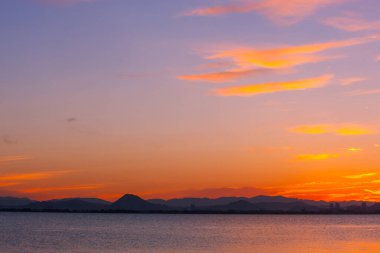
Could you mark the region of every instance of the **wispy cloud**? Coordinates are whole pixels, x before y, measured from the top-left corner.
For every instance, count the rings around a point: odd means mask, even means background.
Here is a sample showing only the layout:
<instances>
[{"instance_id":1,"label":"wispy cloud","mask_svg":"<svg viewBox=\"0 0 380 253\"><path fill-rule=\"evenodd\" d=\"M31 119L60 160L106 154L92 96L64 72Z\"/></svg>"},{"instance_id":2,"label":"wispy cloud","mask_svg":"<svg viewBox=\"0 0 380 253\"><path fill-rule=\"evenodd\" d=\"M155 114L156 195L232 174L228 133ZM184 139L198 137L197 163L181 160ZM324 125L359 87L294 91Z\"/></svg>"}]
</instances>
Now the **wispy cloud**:
<instances>
[{"instance_id":1,"label":"wispy cloud","mask_svg":"<svg viewBox=\"0 0 380 253\"><path fill-rule=\"evenodd\" d=\"M276 71L286 72L297 66L308 64L315 63L341 58L343 56L333 55L324 55L323 53L329 50L349 47L372 42L380 39L380 36L369 36L329 42L308 44L289 46L285 46L266 48L244 47L234 47L211 51L204 56L205 59L210 61L223 62L225 66L225 70L217 72L201 74L194 74L177 76L180 79L189 81L218 82L228 82L237 80L244 77ZM346 83L350 81L354 82L359 80L345 80Z\"/></svg>"},{"instance_id":2,"label":"wispy cloud","mask_svg":"<svg viewBox=\"0 0 380 253\"><path fill-rule=\"evenodd\" d=\"M41 172L21 173L11 174L1 175L0 178L0 182L19 182L30 181L46 179L50 178L64 174L72 172L73 171L68 170L66 171L47 171Z\"/></svg>"},{"instance_id":3,"label":"wispy cloud","mask_svg":"<svg viewBox=\"0 0 380 253\"><path fill-rule=\"evenodd\" d=\"M373 21L369 21L364 19L352 16L345 16L341 17L334 17L328 18L323 21L323 23L329 26L333 27L337 29L346 31L351 32L365 31L374 30L380 30L380 20Z\"/></svg>"},{"instance_id":4,"label":"wispy cloud","mask_svg":"<svg viewBox=\"0 0 380 253\"><path fill-rule=\"evenodd\" d=\"M0 182L0 188L5 187L7 187L16 185L20 184L17 182Z\"/></svg>"},{"instance_id":5,"label":"wispy cloud","mask_svg":"<svg viewBox=\"0 0 380 253\"><path fill-rule=\"evenodd\" d=\"M334 134L343 136L350 135L366 135L373 134L376 132L372 127L364 125L354 124L320 124L318 125L302 125L291 128L290 131L295 133L304 134L316 135L323 134Z\"/></svg>"},{"instance_id":6,"label":"wispy cloud","mask_svg":"<svg viewBox=\"0 0 380 253\"><path fill-rule=\"evenodd\" d=\"M346 176L343 178L352 179L360 179L370 177L372 177L377 175L377 173L362 173L364 174L359 174Z\"/></svg>"},{"instance_id":7,"label":"wispy cloud","mask_svg":"<svg viewBox=\"0 0 380 253\"><path fill-rule=\"evenodd\" d=\"M220 88L215 90L215 94L222 96L252 96L267 93L271 93L289 91L300 90L313 89L323 87L329 84L334 75L324 75L322 76L306 79L296 80L284 82L278 82L259 84L241 86L233 87Z\"/></svg>"},{"instance_id":8,"label":"wispy cloud","mask_svg":"<svg viewBox=\"0 0 380 253\"><path fill-rule=\"evenodd\" d=\"M29 160L34 159L34 157L30 155L20 155L16 156L5 156L1 157L0 155L0 163L7 162L21 161L25 160Z\"/></svg>"},{"instance_id":9,"label":"wispy cloud","mask_svg":"<svg viewBox=\"0 0 380 253\"><path fill-rule=\"evenodd\" d=\"M352 148L348 148L345 150L352 152L358 152L363 150L359 148L350 147Z\"/></svg>"},{"instance_id":10,"label":"wispy cloud","mask_svg":"<svg viewBox=\"0 0 380 253\"><path fill-rule=\"evenodd\" d=\"M27 193L31 193L50 192L56 192L73 191L90 190L94 189L98 189L104 187L104 185L96 184L92 184L94 185L77 185L67 186L57 187L31 188L20 190L20 192Z\"/></svg>"},{"instance_id":11,"label":"wispy cloud","mask_svg":"<svg viewBox=\"0 0 380 253\"><path fill-rule=\"evenodd\" d=\"M267 0L254 0L236 1L230 1L230 4L222 5L218 5L209 7L194 9L181 14L185 16L215 16L236 13L248 13L255 12L265 16L273 22L282 25L290 25L296 23L313 14L317 11L324 7L344 2L344 0Z\"/></svg>"},{"instance_id":12,"label":"wispy cloud","mask_svg":"<svg viewBox=\"0 0 380 253\"><path fill-rule=\"evenodd\" d=\"M178 76L179 79L188 81L209 82L219 83L224 82L229 82L234 81L241 78L269 72L269 70L267 69L255 69L251 70L247 70L227 71L219 72L202 74L186 75Z\"/></svg>"},{"instance_id":13,"label":"wispy cloud","mask_svg":"<svg viewBox=\"0 0 380 253\"><path fill-rule=\"evenodd\" d=\"M270 48L264 48L264 49L244 47L240 48L235 48L218 51L210 55L206 56L206 59L219 60L230 60L240 69L249 69L257 67L274 69L285 68L289 68L309 63L314 63L339 58L339 56L323 55L318 55L318 53L333 49L344 48L368 43L380 40L380 36L373 35L371 36L361 37L345 40L301 45Z\"/></svg>"},{"instance_id":14,"label":"wispy cloud","mask_svg":"<svg viewBox=\"0 0 380 253\"><path fill-rule=\"evenodd\" d=\"M376 195L380 195L380 190L374 190L366 189L363 191Z\"/></svg>"},{"instance_id":15,"label":"wispy cloud","mask_svg":"<svg viewBox=\"0 0 380 253\"><path fill-rule=\"evenodd\" d=\"M336 158L340 157L339 156L339 154L301 154L296 156L296 160L301 161L319 160L326 160Z\"/></svg>"},{"instance_id":16,"label":"wispy cloud","mask_svg":"<svg viewBox=\"0 0 380 253\"><path fill-rule=\"evenodd\" d=\"M361 82L368 80L368 78L356 76L351 77L345 78L340 80L340 84L343 86L346 86L351 85L356 83Z\"/></svg>"},{"instance_id":17,"label":"wispy cloud","mask_svg":"<svg viewBox=\"0 0 380 253\"><path fill-rule=\"evenodd\" d=\"M375 61L380 62L380 55L378 55L375 57Z\"/></svg>"}]
</instances>

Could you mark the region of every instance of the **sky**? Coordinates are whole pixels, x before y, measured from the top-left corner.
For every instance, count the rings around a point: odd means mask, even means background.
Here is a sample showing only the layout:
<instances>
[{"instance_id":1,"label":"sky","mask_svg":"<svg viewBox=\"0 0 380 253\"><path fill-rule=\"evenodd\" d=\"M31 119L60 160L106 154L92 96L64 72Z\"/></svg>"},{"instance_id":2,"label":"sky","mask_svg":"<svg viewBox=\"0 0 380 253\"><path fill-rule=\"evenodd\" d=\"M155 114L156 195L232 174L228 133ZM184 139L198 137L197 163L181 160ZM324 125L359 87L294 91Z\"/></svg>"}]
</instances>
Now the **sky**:
<instances>
[{"instance_id":1,"label":"sky","mask_svg":"<svg viewBox=\"0 0 380 253\"><path fill-rule=\"evenodd\" d=\"M38 200L83 196L114 200L127 192L148 198L203 197L272 195L332 201L345 200L367 200L376 201L380 199L380 20L378 16L379 0L129 0L1 0L0 7L0 195L25 196Z\"/></svg>"}]
</instances>

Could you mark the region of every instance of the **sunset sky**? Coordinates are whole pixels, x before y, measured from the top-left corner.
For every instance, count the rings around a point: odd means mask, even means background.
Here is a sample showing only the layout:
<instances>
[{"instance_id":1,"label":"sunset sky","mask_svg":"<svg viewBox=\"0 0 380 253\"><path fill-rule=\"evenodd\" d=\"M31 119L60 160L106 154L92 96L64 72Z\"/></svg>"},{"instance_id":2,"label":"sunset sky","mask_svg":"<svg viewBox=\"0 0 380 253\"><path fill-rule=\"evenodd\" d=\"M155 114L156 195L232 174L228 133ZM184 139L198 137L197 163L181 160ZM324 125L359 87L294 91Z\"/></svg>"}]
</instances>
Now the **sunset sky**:
<instances>
[{"instance_id":1,"label":"sunset sky","mask_svg":"<svg viewBox=\"0 0 380 253\"><path fill-rule=\"evenodd\" d=\"M261 194L327 200L380 200L380 0L84 0L2 0L0 4L0 195L25 196L38 200L76 196L95 197L114 200L127 192L147 198L246 196Z\"/></svg>"}]
</instances>

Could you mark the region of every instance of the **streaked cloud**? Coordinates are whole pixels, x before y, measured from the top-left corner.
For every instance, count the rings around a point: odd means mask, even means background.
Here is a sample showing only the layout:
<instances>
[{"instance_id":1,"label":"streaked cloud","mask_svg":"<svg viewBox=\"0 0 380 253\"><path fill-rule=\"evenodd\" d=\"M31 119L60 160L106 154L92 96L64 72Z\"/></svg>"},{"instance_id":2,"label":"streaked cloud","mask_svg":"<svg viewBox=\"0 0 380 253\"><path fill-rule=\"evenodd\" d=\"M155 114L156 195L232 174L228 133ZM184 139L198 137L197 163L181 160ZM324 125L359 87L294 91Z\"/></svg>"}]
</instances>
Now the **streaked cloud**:
<instances>
[{"instance_id":1,"label":"streaked cloud","mask_svg":"<svg viewBox=\"0 0 380 253\"><path fill-rule=\"evenodd\" d=\"M290 25L298 22L309 16L313 15L314 13L324 7L345 2L341 0L267 0L248 0L244 1L230 1L230 4L221 5L217 5L209 7L194 9L183 13L184 16L216 16L234 13L248 13L255 12L265 16L273 22L277 24L286 25Z\"/></svg>"},{"instance_id":2,"label":"streaked cloud","mask_svg":"<svg viewBox=\"0 0 380 253\"><path fill-rule=\"evenodd\" d=\"M17 182L0 182L0 188L5 187L7 187L16 185L20 184Z\"/></svg>"},{"instance_id":3,"label":"streaked cloud","mask_svg":"<svg viewBox=\"0 0 380 253\"><path fill-rule=\"evenodd\" d=\"M277 82L260 84L248 85L233 87L220 88L215 90L215 94L222 96L251 96L268 93L272 93L288 91L301 90L320 88L325 86L327 86L334 76L329 74L330 75L324 75L317 77L305 79L296 80L284 82Z\"/></svg>"},{"instance_id":4,"label":"streaked cloud","mask_svg":"<svg viewBox=\"0 0 380 253\"><path fill-rule=\"evenodd\" d=\"M252 70L247 70L227 71L219 72L202 74L186 75L178 76L178 79L189 81L206 82L215 82L213 83L229 82L234 81L241 78L251 76L258 74L270 72L269 71L268 69L254 69Z\"/></svg>"},{"instance_id":5,"label":"streaked cloud","mask_svg":"<svg viewBox=\"0 0 380 253\"><path fill-rule=\"evenodd\" d=\"M368 36L330 42L318 43L290 46L286 46L267 48L239 47L235 46L231 48L218 50L214 50L204 56L205 60L214 61L209 64L222 62L225 69L218 72L183 75L176 77L187 81L208 82L215 82L215 83L235 81L242 78L260 74L273 73L269 71L275 71L289 73L294 67L306 64L316 63L340 58L343 56L334 54L324 55L323 53L329 50L349 47L372 42L380 39L380 36ZM361 81L356 77L351 77L350 79L342 80L343 83L348 84Z\"/></svg>"},{"instance_id":6,"label":"streaked cloud","mask_svg":"<svg viewBox=\"0 0 380 253\"><path fill-rule=\"evenodd\" d=\"M351 32L367 31L372 30L379 30L380 28L380 20L372 21L370 21L350 15L351 16L338 17L334 17L328 18L323 21L323 23L329 26L333 27L337 29L346 31Z\"/></svg>"},{"instance_id":7,"label":"streaked cloud","mask_svg":"<svg viewBox=\"0 0 380 253\"><path fill-rule=\"evenodd\" d=\"M344 48L368 43L380 40L380 36L373 35L369 36L356 38L322 43L306 44L305 45L289 46L262 49L245 47L222 50L206 56L206 59L219 60L230 60L236 65L238 69L267 68L275 69L284 68L291 68L300 65L320 62L338 58L341 56L325 55L318 55L318 53L333 49Z\"/></svg>"},{"instance_id":8,"label":"streaked cloud","mask_svg":"<svg viewBox=\"0 0 380 253\"><path fill-rule=\"evenodd\" d=\"M373 134L376 132L371 128L366 126L354 125L343 125L338 128L335 129L335 133L338 135L364 135Z\"/></svg>"},{"instance_id":9,"label":"streaked cloud","mask_svg":"<svg viewBox=\"0 0 380 253\"><path fill-rule=\"evenodd\" d=\"M380 190L374 190L366 189L363 191L376 195L380 195Z\"/></svg>"},{"instance_id":10,"label":"streaked cloud","mask_svg":"<svg viewBox=\"0 0 380 253\"><path fill-rule=\"evenodd\" d=\"M345 78L340 80L340 84L343 86L346 86L351 85L356 83L361 82L368 80L369 79L364 77L360 77L356 76L358 77L351 77Z\"/></svg>"},{"instance_id":11,"label":"streaked cloud","mask_svg":"<svg viewBox=\"0 0 380 253\"><path fill-rule=\"evenodd\" d=\"M345 176L344 178L351 179L360 179L370 177L376 176L378 174L373 172L372 173L368 173L360 174Z\"/></svg>"},{"instance_id":12,"label":"streaked cloud","mask_svg":"<svg viewBox=\"0 0 380 253\"><path fill-rule=\"evenodd\" d=\"M352 148L348 148L345 150L352 152L358 152L363 150L359 148L355 148L351 147Z\"/></svg>"},{"instance_id":13,"label":"streaked cloud","mask_svg":"<svg viewBox=\"0 0 380 253\"><path fill-rule=\"evenodd\" d=\"M375 57L375 61L380 62L380 55L378 55Z\"/></svg>"},{"instance_id":14,"label":"streaked cloud","mask_svg":"<svg viewBox=\"0 0 380 253\"><path fill-rule=\"evenodd\" d=\"M104 185L94 184L92 185L77 185L67 186L57 187L31 188L19 190L20 192L27 193L31 193L50 192L54 192L73 191L78 191L89 190L98 189L104 187Z\"/></svg>"},{"instance_id":15,"label":"streaked cloud","mask_svg":"<svg viewBox=\"0 0 380 253\"><path fill-rule=\"evenodd\" d=\"M336 158L340 157L339 156L339 154L301 154L296 156L296 160L300 161L317 160L326 160Z\"/></svg>"},{"instance_id":16,"label":"streaked cloud","mask_svg":"<svg viewBox=\"0 0 380 253\"><path fill-rule=\"evenodd\" d=\"M19 161L28 160L34 159L34 157L30 155L19 155L17 156L5 156L1 157L0 155L0 163L9 162Z\"/></svg>"},{"instance_id":17,"label":"streaked cloud","mask_svg":"<svg viewBox=\"0 0 380 253\"><path fill-rule=\"evenodd\" d=\"M290 131L295 133L304 134L316 135L323 134L334 134L343 136L350 135L366 135L373 134L376 132L372 127L364 125L354 124L320 124L318 125L302 125L291 128Z\"/></svg>"},{"instance_id":18,"label":"streaked cloud","mask_svg":"<svg viewBox=\"0 0 380 253\"><path fill-rule=\"evenodd\" d=\"M41 172L21 173L9 174L1 175L0 178L0 182L18 182L39 180L51 178L57 176L68 173L73 172L68 170L66 171L47 171Z\"/></svg>"}]
</instances>

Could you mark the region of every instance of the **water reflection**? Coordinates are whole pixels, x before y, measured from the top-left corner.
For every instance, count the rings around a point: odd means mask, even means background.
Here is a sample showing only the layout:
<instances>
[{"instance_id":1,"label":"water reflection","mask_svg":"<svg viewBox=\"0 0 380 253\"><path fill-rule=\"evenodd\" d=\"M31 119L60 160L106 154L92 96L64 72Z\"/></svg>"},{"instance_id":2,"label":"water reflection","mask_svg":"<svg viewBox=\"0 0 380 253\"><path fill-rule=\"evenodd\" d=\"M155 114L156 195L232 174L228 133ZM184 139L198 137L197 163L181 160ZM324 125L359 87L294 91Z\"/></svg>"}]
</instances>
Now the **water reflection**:
<instances>
[{"instance_id":1,"label":"water reflection","mask_svg":"<svg viewBox=\"0 0 380 253\"><path fill-rule=\"evenodd\" d=\"M156 252L160 253L175 252L185 253L200 252L235 252L239 253L258 252L268 253L279 252L283 253L328 252L365 252L376 253L380 252L380 216L282 216L270 215L266 216L244 215L140 215L114 214L64 214L30 213L0 213L0 252L107 252Z\"/></svg>"}]
</instances>

